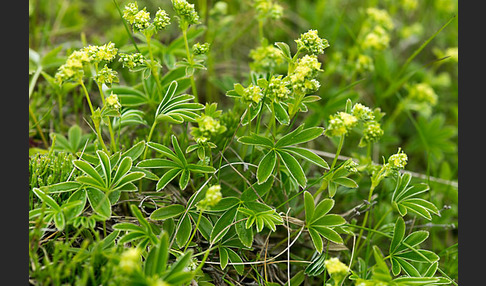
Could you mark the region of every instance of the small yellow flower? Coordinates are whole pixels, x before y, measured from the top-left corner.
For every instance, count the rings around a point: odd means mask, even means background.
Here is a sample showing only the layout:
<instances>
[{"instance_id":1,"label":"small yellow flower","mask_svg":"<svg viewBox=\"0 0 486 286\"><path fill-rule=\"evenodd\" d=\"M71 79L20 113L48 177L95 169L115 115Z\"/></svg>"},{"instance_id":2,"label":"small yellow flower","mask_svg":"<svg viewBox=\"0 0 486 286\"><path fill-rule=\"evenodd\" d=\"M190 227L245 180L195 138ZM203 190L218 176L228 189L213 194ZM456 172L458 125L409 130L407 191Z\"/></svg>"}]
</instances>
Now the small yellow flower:
<instances>
[{"instance_id":1,"label":"small yellow flower","mask_svg":"<svg viewBox=\"0 0 486 286\"><path fill-rule=\"evenodd\" d=\"M345 274L349 271L349 267L345 264L341 262L338 258L334 257L335 258L331 258L324 261L324 263L328 272L332 277L332 275L341 274Z\"/></svg>"},{"instance_id":2,"label":"small yellow flower","mask_svg":"<svg viewBox=\"0 0 486 286\"><path fill-rule=\"evenodd\" d=\"M111 93L111 95L110 96L106 98L106 104L110 107L117 109L121 108L121 105L116 94Z\"/></svg>"},{"instance_id":3,"label":"small yellow flower","mask_svg":"<svg viewBox=\"0 0 486 286\"><path fill-rule=\"evenodd\" d=\"M141 256L141 250L137 248L131 248L127 250L126 250L121 254L120 261L119 265L121 269L129 273L131 272L140 266Z\"/></svg>"},{"instance_id":4,"label":"small yellow flower","mask_svg":"<svg viewBox=\"0 0 486 286\"><path fill-rule=\"evenodd\" d=\"M201 209L205 210L210 208L214 206L222 199L221 186L219 185L214 185L210 187L209 187L207 191L206 192L205 198L198 203L198 208Z\"/></svg>"}]
</instances>

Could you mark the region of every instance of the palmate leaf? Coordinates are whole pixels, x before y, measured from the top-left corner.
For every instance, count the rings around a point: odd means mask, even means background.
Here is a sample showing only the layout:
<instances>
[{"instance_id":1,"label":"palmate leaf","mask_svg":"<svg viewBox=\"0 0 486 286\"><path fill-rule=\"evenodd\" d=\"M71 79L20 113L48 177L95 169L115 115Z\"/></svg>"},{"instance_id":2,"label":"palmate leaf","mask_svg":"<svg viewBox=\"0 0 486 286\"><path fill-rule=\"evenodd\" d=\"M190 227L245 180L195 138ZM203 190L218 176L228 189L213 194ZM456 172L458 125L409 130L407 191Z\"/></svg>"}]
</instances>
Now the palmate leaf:
<instances>
[{"instance_id":1,"label":"palmate leaf","mask_svg":"<svg viewBox=\"0 0 486 286\"><path fill-rule=\"evenodd\" d=\"M142 168L157 168L168 169L159 179L156 186L156 191L159 191L166 187L170 182L180 175L179 182L179 186L181 190L184 190L187 186L190 180L191 172L196 173L211 173L215 172L214 167L188 163L184 153L180 147L179 143L176 136L172 135L171 140L174 151L170 149L170 148L160 144L148 141L147 146L155 150L160 153L165 157L169 158L171 160L158 158L147 159L142 161L137 164L137 167Z\"/></svg>"},{"instance_id":2,"label":"palmate leaf","mask_svg":"<svg viewBox=\"0 0 486 286\"><path fill-rule=\"evenodd\" d=\"M307 180L304 171L299 163L293 155L295 155L311 162L321 167L328 168L328 163L314 153L306 149L290 146L307 142L316 138L323 133L323 128L319 127L313 127L305 129L302 124L293 131L282 137L275 143L268 138L253 133L248 136L243 136L238 138L238 142L248 145L260 146L266 149L270 149L262 158L258 165L257 174L258 183L262 184L268 180L273 172L277 162L277 157L281 161L287 170L289 175L302 187L306 186Z\"/></svg>"},{"instance_id":3,"label":"palmate leaf","mask_svg":"<svg viewBox=\"0 0 486 286\"><path fill-rule=\"evenodd\" d=\"M315 206L313 196L308 191L304 191L304 202L306 226L312 241L317 251L321 254L323 247L323 238L332 242L339 244L343 244L343 241L339 234L332 228L342 225L346 222L344 218L335 214L328 214L334 205L334 200L328 198L324 199Z\"/></svg>"},{"instance_id":4,"label":"palmate leaf","mask_svg":"<svg viewBox=\"0 0 486 286\"><path fill-rule=\"evenodd\" d=\"M170 84L161 102L158 106L155 115L155 120L160 121L168 121L172 123L182 123L185 121L189 121L194 122L199 115L195 112L204 108L203 104L195 103L189 103L195 96L185 94L179 95L175 95L177 89L178 83L174 79Z\"/></svg>"},{"instance_id":5,"label":"palmate leaf","mask_svg":"<svg viewBox=\"0 0 486 286\"><path fill-rule=\"evenodd\" d=\"M392 195L392 205L397 209L401 216L405 216L409 211L426 219L431 221L432 217L431 214L439 215L439 211L437 207L432 203L426 200L420 198L416 198L416 196L429 190L429 186L427 184L421 183L413 185L410 185L412 175L408 173L405 173L398 176L396 186L394 191Z\"/></svg>"}]
</instances>

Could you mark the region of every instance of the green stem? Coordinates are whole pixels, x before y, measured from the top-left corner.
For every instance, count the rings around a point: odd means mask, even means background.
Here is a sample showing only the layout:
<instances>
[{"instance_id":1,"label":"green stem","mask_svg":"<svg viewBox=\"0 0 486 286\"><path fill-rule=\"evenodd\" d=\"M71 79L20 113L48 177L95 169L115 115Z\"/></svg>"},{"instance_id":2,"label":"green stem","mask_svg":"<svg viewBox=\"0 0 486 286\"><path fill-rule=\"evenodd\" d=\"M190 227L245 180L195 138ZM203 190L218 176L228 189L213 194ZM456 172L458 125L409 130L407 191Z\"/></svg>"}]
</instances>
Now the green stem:
<instances>
[{"instance_id":1,"label":"green stem","mask_svg":"<svg viewBox=\"0 0 486 286\"><path fill-rule=\"evenodd\" d=\"M108 154L109 154L109 152L103 140L100 127L100 123L99 120L95 120L92 118L93 122L95 126L95 130L97 134L98 141L99 141L104 151ZM81 85L88 103L91 113L92 117L94 115L94 110L90 99L89 94L82 80L80 80L79 83Z\"/></svg>"},{"instance_id":2,"label":"green stem","mask_svg":"<svg viewBox=\"0 0 486 286\"><path fill-rule=\"evenodd\" d=\"M151 61L150 67L151 67L152 74L156 82L158 90L158 93L157 93L159 101L163 100L162 99L162 94L161 96L162 91L162 87L159 78L159 76L157 68L154 63L156 63L155 62L151 46L151 37L147 35L146 34L147 47L149 52L149 56Z\"/></svg>"},{"instance_id":3,"label":"green stem","mask_svg":"<svg viewBox=\"0 0 486 286\"><path fill-rule=\"evenodd\" d=\"M187 59L189 64L192 66L193 64L193 58L191 53L190 53L187 35L187 27L186 29L182 29L183 37L185 46L186 54ZM194 102L198 103L199 101L197 90L195 82L194 76L192 73L190 77L192 92L194 96Z\"/></svg>"},{"instance_id":4,"label":"green stem","mask_svg":"<svg viewBox=\"0 0 486 286\"><path fill-rule=\"evenodd\" d=\"M330 170L332 170L336 163L340 153L343 146L345 135L342 135L340 138L339 144L333 161L330 167Z\"/></svg>"},{"instance_id":5,"label":"green stem","mask_svg":"<svg viewBox=\"0 0 486 286\"><path fill-rule=\"evenodd\" d=\"M111 141L110 143L111 147L114 152L117 152L117 150L115 138L111 122L111 120L108 116L108 127ZM104 106L106 105L105 98L104 94L102 90L102 86L97 82L96 83L97 85L99 90L103 105ZM95 67L96 69L96 73L98 73L98 67L96 63Z\"/></svg>"}]
</instances>

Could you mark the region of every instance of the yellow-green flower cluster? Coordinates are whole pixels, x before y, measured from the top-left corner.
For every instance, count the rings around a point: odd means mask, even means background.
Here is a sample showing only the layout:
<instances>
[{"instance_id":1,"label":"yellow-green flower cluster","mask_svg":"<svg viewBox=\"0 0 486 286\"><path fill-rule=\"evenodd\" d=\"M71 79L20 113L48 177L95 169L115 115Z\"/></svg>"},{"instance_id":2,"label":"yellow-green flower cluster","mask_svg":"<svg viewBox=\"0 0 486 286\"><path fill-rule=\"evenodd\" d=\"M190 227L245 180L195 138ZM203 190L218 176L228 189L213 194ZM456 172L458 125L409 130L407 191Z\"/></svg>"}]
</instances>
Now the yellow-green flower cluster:
<instances>
[{"instance_id":1,"label":"yellow-green flower cluster","mask_svg":"<svg viewBox=\"0 0 486 286\"><path fill-rule=\"evenodd\" d=\"M55 76L56 80L61 84L65 81L71 80L78 81L82 79L84 75L84 65L90 61L89 56L83 51L75 51L67 58L66 63L60 66Z\"/></svg>"},{"instance_id":2,"label":"yellow-green flower cluster","mask_svg":"<svg viewBox=\"0 0 486 286\"><path fill-rule=\"evenodd\" d=\"M170 23L170 19L167 13L163 10L159 8L152 23L150 15L145 6L142 10L139 10L137 2L129 2L124 8L123 14L123 18L129 22L135 32L144 32L149 30L153 30L158 31L165 29Z\"/></svg>"},{"instance_id":3,"label":"yellow-green flower cluster","mask_svg":"<svg viewBox=\"0 0 486 286\"><path fill-rule=\"evenodd\" d=\"M119 56L119 62L121 62L123 67L128 67L129 69L133 69L144 64L145 60L144 56L140 53L127 54L125 53L120 53Z\"/></svg>"},{"instance_id":4,"label":"yellow-green flower cluster","mask_svg":"<svg viewBox=\"0 0 486 286\"><path fill-rule=\"evenodd\" d=\"M329 124L325 131L325 135L329 137L334 137L345 136L353 127L357 125L358 119L354 115L344 112L339 112L334 115L330 115Z\"/></svg>"},{"instance_id":5,"label":"yellow-green flower cluster","mask_svg":"<svg viewBox=\"0 0 486 286\"><path fill-rule=\"evenodd\" d=\"M226 127L221 124L219 120L213 117L203 114L197 120L198 128L193 128L191 132L196 142L201 143L208 141L212 136L219 134L225 131Z\"/></svg>"},{"instance_id":6,"label":"yellow-green flower cluster","mask_svg":"<svg viewBox=\"0 0 486 286\"><path fill-rule=\"evenodd\" d=\"M407 98L419 103L425 103L429 104L433 106L437 103L438 99L438 97L434 90L429 84L425 83L419 83L408 87L408 91L409 91Z\"/></svg>"},{"instance_id":7,"label":"yellow-green flower cluster","mask_svg":"<svg viewBox=\"0 0 486 286\"><path fill-rule=\"evenodd\" d=\"M389 46L390 40L389 30L393 29L394 25L392 19L387 11L377 8L371 7L366 10L367 18L363 26L360 37L361 41L361 46L363 50L373 50L380 51L385 49Z\"/></svg>"},{"instance_id":8,"label":"yellow-green flower cluster","mask_svg":"<svg viewBox=\"0 0 486 286\"><path fill-rule=\"evenodd\" d=\"M257 13L257 18L261 20L265 20L266 18L270 18L276 20L280 19L283 15L283 7L277 3L271 0L255 0L254 2L254 6Z\"/></svg>"},{"instance_id":9,"label":"yellow-green flower cluster","mask_svg":"<svg viewBox=\"0 0 486 286\"><path fill-rule=\"evenodd\" d=\"M401 0L400 3L402 7L405 11L413 11L417 8L418 4L418 0Z\"/></svg>"},{"instance_id":10,"label":"yellow-green flower cluster","mask_svg":"<svg viewBox=\"0 0 486 286\"><path fill-rule=\"evenodd\" d=\"M348 273L349 269L349 267L345 264L341 262L338 258L334 257L324 261L324 263L328 273L332 276L335 275L344 275Z\"/></svg>"},{"instance_id":11,"label":"yellow-green flower cluster","mask_svg":"<svg viewBox=\"0 0 486 286\"><path fill-rule=\"evenodd\" d=\"M100 70L98 72L94 77L95 81L100 84L111 84L114 82L119 82L119 80L117 76L117 72L113 70L106 65L104 65L104 67Z\"/></svg>"},{"instance_id":12,"label":"yellow-green flower cluster","mask_svg":"<svg viewBox=\"0 0 486 286\"><path fill-rule=\"evenodd\" d=\"M386 49L389 45L390 41L390 37L387 31L381 26L375 26L370 32L365 35L362 45L363 50L364 49L372 49L381 51L382 50Z\"/></svg>"},{"instance_id":13,"label":"yellow-green flower cluster","mask_svg":"<svg viewBox=\"0 0 486 286\"><path fill-rule=\"evenodd\" d=\"M259 86L252 84L251 84L246 88L245 87L244 92L242 96L242 100L245 102L252 104L254 103L257 104L260 102L263 97L263 94L261 89Z\"/></svg>"},{"instance_id":14,"label":"yellow-green flower cluster","mask_svg":"<svg viewBox=\"0 0 486 286\"><path fill-rule=\"evenodd\" d=\"M373 71L374 69L374 64L373 60L370 56L363 54L359 54L356 61L355 67L356 71L361 72L369 71Z\"/></svg>"},{"instance_id":15,"label":"yellow-green flower cluster","mask_svg":"<svg viewBox=\"0 0 486 286\"><path fill-rule=\"evenodd\" d=\"M180 23L180 27L184 29L188 26L194 24L198 24L199 22L199 17L196 11L195 12L194 4L190 4L185 0L172 0L173 7L175 11L179 17Z\"/></svg>"},{"instance_id":16,"label":"yellow-green flower cluster","mask_svg":"<svg viewBox=\"0 0 486 286\"><path fill-rule=\"evenodd\" d=\"M299 39L295 40L298 49L302 49L308 52L308 53L316 55L323 54L325 48L329 47L329 44L327 40L319 37L318 32L317 30L312 30L312 29L301 35Z\"/></svg>"},{"instance_id":17,"label":"yellow-green flower cluster","mask_svg":"<svg viewBox=\"0 0 486 286\"><path fill-rule=\"evenodd\" d=\"M291 92L292 91L288 88L289 86L289 82L288 77L282 78L282 75L276 76L278 77L273 76L270 80L267 87L267 96L273 100L273 101L278 102L282 101L286 99L290 96Z\"/></svg>"},{"instance_id":18,"label":"yellow-green flower cluster","mask_svg":"<svg viewBox=\"0 0 486 286\"><path fill-rule=\"evenodd\" d=\"M408 159L407 155L399 148L397 153L390 156L388 160L387 166L393 170L397 170L402 169L406 166Z\"/></svg>"},{"instance_id":19,"label":"yellow-green flower cluster","mask_svg":"<svg viewBox=\"0 0 486 286\"><path fill-rule=\"evenodd\" d=\"M222 199L221 186L219 185L214 185L210 187L209 187L207 191L206 190L205 198L199 202L197 206L198 208L203 210L207 210L214 206Z\"/></svg>"},{"instance_id":20,"label":"yellow-green flower cluster","mask_svg":"<svg viewBox=\"0 0 486 286\"><path fill-rule=\"evenodd\" d=\"M358 120L364 121L373 120L375 117L372 110L368 107L360 103L357 103L352 107L351 112Z\"/></svg>"},{"instance_id":21,"label":"yellow-green flower cluster","mask_svg":"<svg viewBox=\"0 0 486 286\"><path fill-rule=\"evenodd\" d=\"M318 60L316 55L306 55L297 61L296 66L294 70L290 75L290 80L294 91L305 94L316 91L320 88L320 83L316 79L318 72L322 71L320 68L321 64Z\"/></svg>"},{"instance_id":22,"label":"yellow-green flower cluster","mask_svg":"<svg viewBox=\"0 0 486 286\"><path fill-rule=\"evenodd\" d=\"M391 17L387 11L385 10L372 7L368 8L367 7L366 13L369 17L370 20L374 23L385 28L385 29L389 30L393 29L394 25Z\"/></svg>"},{"instance_id":23,"label":"yellow-green flower cluster","mask_svg":"<svg viewBox=\"0 0 486 286\"><path fill-rule=\"evenodd\" d=\"M96 64L103 61L109 62L113 60L117 53L118 49L116 48L114 43L110 42L106 44L101 46L89 45L89 46L73 52L67 59L65 64L59 67L58 71L55 76L56 80L61 84L65 81L71 80L76 81L82 80L84 73L84 67L89 63L94 63Z\"/></svg>"},{"instance_id":24,"label":"yellow-green flower cluster","mask_svg":"<svg viewBox=\"0 0 486 286\"><path fill-rule=\"evenodd\" d=\"M195 44L194 44L192 48L192 51L194 55L199 55L206 54L209 50L209 43L205 43L201 44L199 42Z\"/></svg>"},{"instance_id":25,"label":"yellow-green flower cluster","mask_svg":"<svg viewBox=\"0 0 486 286\"><path fill-rule=\"evenodd\" d=\"M367 122L366 121L365 126L363 132L363 136L360 143L361 146L366 145L363 143L369 143L378 141L383 135L384 133L383 129L382 129L380 124L376 121L372 120Z\"/></svg>"},{"instance_id":26,"label":"yellow-green flower cluster","mask_svg":"<svg viewBox=\"0 0 486 286\"><path fill-rule=\"evenodd\" d=\"M128 248L130 249L124 251L121 255L120 258L119 267L124 271L128 273L130 273L140 267L141 257L141 250L138 248Z\"/></svg>"},{"instance_id":27,"label":"yellow-green flower cluster","mask_svg":"<svg viewBox=\"0 0 486 286\"><path fill-rule=\"evenodd\" d=\"M264 46L261 46L251 50L249 54L250 58L254 61L250 63L251 69L258 72L263 72L270 71L276 67L284 62L281 52L279 49L272 45L268 45Z\"/></svg>"},{"instance_id":28,"label":"yellow-green flower cluster","mask_svg":"<svg viewBox=\"0 0 486 286\"><path fill-rule=\"evenodd\" d=\"M121 103L119 101L117 94L114 94L112 91L110 95L106 98L106 102L107 106L108 106L112 108L117 109L121 108Z\"/></svg>"},{"instance_id":29,"label":"yellow-green flower cluster","mask_svg":"<svg viewBox=\"0 0 486 286\"><path fill-rule=\"evenodd\" d=\"M118 50L115 46L115 44L111 42L109 42L104 45L100 46L93 45L89 45L88 47L83 48L83 50L89 57L89 61L94 63L98 63L103 61L110 62L114 59L117 54Z\"/></svg>"},{"instance_id":30,"label":"yellow-green flower cluster","mask_svg":"<svg viewBox=\"0 0 486 286\"><path fill-rule=\"evenodd\" d=\"M158 30L162 30L166 28L170 23L170 18L165 10L163 10L159 8L155 15L153 22L153 24L157 31Z\"/></svg>"}]
</instances>

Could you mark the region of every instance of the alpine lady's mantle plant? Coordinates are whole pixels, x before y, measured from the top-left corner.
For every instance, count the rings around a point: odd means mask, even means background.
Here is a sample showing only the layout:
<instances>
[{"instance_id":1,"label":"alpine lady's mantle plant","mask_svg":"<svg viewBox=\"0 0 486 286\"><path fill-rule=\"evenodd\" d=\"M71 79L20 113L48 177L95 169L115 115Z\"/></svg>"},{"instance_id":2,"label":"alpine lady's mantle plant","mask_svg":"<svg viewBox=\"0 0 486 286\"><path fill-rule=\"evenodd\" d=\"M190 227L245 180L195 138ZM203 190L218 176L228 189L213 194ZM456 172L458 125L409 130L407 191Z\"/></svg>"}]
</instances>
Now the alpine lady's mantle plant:
<instances>
[{"instance_id":1,"label":"alpine lady's mantle plant","mask_svg":"<svg viewBox=\"0 0 486 286\"><path fill-rule=\"evenodd\" d=\"M381 140L387 136L387 115L370 100L345 99L337 102L333 112L313 113L323 100L318 94L335 83L326 80L331 45L318 29L303 30L295 40L272 42L273 23L282 23L288 5L274 0L254 0L247 8L257 27L257 46L248 50L247 76L224 83L226 96L212 102L205 92L203 79L213 68L218 41L211 39L212 20L226 13L224 8L235 3L218 2L211 8L205 0L192 4L185 0L175 0L153 12L135 2L120 4L114 0L127 42L119 46L110 41L102 45L85 45L70 52L51 77L57 88L72 84L70 94L79 91L90 110L83 115L87 129L74 124L64 137L62 129L51 133L52 142L47 154L30 157L29 235L30 279L41 284L152 285L239 285L257 283L263 285L440 285L457 283L443 267L440 253L430 250L430 232L424 226L439 218L445 207L431 201L431 185L404 169L416 158L405 154L406 147L395 146L396 154L382 154ZM380 52L390 47L394 21L385 10L370 8L363 10L367 18L355 39L364 53L351 58L358 70L353 77L367 70L380 69L364 51ZM402 107L391 117L398 117L403 110L422 110L414 102L437 104L437 95L425 83L406 86L408 93ZM333 43L334 52L346 49ZM377 153L383 157L379 162L373 160Z\"/></svg>"}]
</instances>

